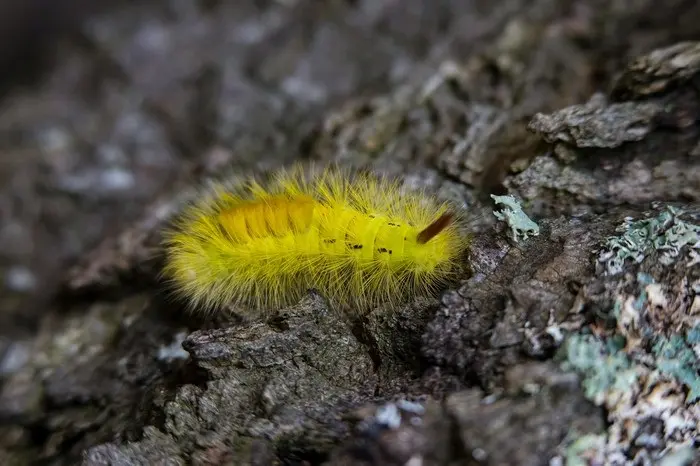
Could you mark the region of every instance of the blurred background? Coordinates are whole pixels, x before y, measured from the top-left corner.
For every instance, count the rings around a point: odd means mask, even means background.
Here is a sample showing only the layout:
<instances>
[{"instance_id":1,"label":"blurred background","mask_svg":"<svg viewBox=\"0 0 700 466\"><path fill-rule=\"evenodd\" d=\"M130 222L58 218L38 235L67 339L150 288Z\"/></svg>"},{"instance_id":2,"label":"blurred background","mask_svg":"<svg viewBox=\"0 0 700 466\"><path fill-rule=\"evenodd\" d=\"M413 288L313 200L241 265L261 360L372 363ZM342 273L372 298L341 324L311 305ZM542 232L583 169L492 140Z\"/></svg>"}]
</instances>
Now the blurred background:
<instances>
[{"instance_id":1,"label":"blurred background","mask_svg":"<svg viewBox=\"0 0 700 466\"><path fill-rule=\"evenodd\" d=\"M65 224L67 209L77 213L84 208L76 206L65 207L70 202L51 193L52 167L80 170L76 154L59 154L41 149L38 137L50 126L57 128L67 123L66 116L70 111L71 101L80 98L80 86L75 83L50 96L44 91L51 73L62 66L62 49L69 43L75 43L84 22L90 15L117 5L118 1L94 2L83 0L31 0L20 2L2 0L0 5L0 118L2 155L0 165L0 266L3 280L0 302L0 339L6 335L21 336L35 327L37 314L55 290L59 268L81 251L83 242L70 230L80 230L92 222L86 220L81 226ZM86 235L94 242L103 229L99 227Z\"/></svg>"}]
</instances>

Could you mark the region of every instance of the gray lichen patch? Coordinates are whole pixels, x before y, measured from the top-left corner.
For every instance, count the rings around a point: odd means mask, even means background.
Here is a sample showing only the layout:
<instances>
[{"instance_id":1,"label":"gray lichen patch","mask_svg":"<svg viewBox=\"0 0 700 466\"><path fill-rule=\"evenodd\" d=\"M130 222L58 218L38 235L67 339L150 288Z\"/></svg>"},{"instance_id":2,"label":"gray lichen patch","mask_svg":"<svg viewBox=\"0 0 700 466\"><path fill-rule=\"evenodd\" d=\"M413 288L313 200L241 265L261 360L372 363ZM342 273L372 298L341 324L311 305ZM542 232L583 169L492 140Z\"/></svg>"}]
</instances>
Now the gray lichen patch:
<instances>
[{"instance_id":1,"label":"gray lichen patch","mask_svg":"<svg viewBox=\"0 0 700 466\"><path fill-rule=\"evenodd\" d=\"M625 223L618 228L620 235L608 238L597 260L604 263L607 274L614 275L622 272L628 259L636 263L642 262L646 256L655 251L658 256L658 262L667 266L679 259L682 251L686 251L687 259L687 267L697 266L700 262L698 258L700 253L700 225L681 218L685 212L671 206L667 206L659 214L653 217L641 220L625 219Z\"/></svg>"},{"instance_id":2,"label":"gray lichen patch","mask_svg":"<svg viewBox=\"0 0 700 466\"><path fill-rule=\"evenodd\" d=\"M565 368L580 374L582 390L587 398L607 410L611 427L605 431L595 432L592 442L575 443L582 434L572 432L560 455L610 459L614 465L630 464L636 456L660 459L686 446L697 433L694 427L698 420L697 401L697 328L700 308L697 304L698 269L682 251L670 265L659 264L656 254L646 254L639 263L630 261L625 274L607 275L600 272L604 265L596 262L597 249L615 230L622 218L641 215L628 210L612 209L602 216L584 216L564 222L542 221L545 234L533 239L520 248L509 248L477 238L471 251L474 275L461 290L445 295L442 308L429 324L424 339L423 353L429 360L488 386L497 371L521 363L513 349L531 354L564 344L558 354L566 361ZM571 289L566 285L578 282L580 287L564 310L550 305L563 305L562 299ZM535 278L527 274L532 265L539 271ZM686 207L687 219L694 218L694 210ZM504 296L498 303L483 296ZM588 331L582 326L590 319L594 322ZM585 225L587 236L577 233ZM648 218L660 215L657 209ZM567 453L566 445L572 445L573 450Z\"/></svg>"},{"instance_id":3,"label":"gray lichen patch","mask_svg":"<svg viewBox=\"0 0 700 466\"><path fill-rule=\"evenodd\" d=\"M610 427L602 438L603 446L593 442L586 451L587 457L603 459L615 465L624 465L643 460L655 463L667 461L691 447L698 434L697 427L700 423L700 346L698 342L700 315L697 304L700 279L700 268L679 247L663 262L658 258L667 250L655 251L654 245L678 244L675 234L686 239L687 226L678 227L680 209L667 209L653 212L643 220L627 222L622 236L614 237L609 243L626 245L626 254L637 254L637 260L627 261L623 273L596 275L581 291L592 310L597 310L598 317L590 327L568 337L558 356L565 367L579 373L588 398L607 409ZM688 207L688 218L695 218L696 210ZM605 272L607 263L602 261L598 267Z\"/></svg>"},{"instance_id":4,"label":"gray lichen patch","mask_svg":"<svg viewBox=\"0 0 700 466\"><path fill-rule=\"evenodd\" d=\"M602 459L614 465L625 465L644 456L649 461L656 462L677 451L691 445L698 434L697 430L700 422L700 412L697 408L697 398L693 391L697 389L697 360L690 362L687 353L681 355L680 361L672 361L666 358L677 354L663 353L668 343L661 340L649 355L637 351L626 353L613 337L606 340L591 334L574 334L568 338L559 356L563 361L563 368L580 373L587 398L606 408L608 421L611 425L606 434L592 439L593 443L585 442L589 456ZM569 448L581 453L583 439L577 439ZM691 387L687 397L684 392L684 382L688 382L692 376L695 387ZM680 350L675 346L672 351Z\"/></svg>"}]
</instances>

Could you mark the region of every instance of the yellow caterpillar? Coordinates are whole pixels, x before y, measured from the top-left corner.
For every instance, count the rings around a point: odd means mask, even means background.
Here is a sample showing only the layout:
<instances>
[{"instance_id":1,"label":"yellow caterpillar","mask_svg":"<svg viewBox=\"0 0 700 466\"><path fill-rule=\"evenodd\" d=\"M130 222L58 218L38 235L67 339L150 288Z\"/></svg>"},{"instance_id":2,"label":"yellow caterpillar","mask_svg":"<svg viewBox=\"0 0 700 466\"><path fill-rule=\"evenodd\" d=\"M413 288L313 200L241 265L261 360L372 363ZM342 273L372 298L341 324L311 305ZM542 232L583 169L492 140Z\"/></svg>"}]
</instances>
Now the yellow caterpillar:
<instances>
[{"instance_id":1,"label":"yellow caterpillar","mask_svg":"<svg viewBox=\"0 0 700 466\"><path fill-rule=\"evenodd\" d=\"M457 210L421 193L402 192L399 183L367 174L351 175L338 169L308 170L297 168L277 172L265 186L253 179L230 186L215 184L209 193L187 206L165 235L166 262L164 272L178 294L186 298L194 309L207 310L228 304L260 310L273 310L296 302L311 288L318 290L333 304L361 312L383 303L393 305L416 296L433 296L445 285L455 278L459 255L466 245L466 239L459 231Z\"/></svg>"}]
</instances>

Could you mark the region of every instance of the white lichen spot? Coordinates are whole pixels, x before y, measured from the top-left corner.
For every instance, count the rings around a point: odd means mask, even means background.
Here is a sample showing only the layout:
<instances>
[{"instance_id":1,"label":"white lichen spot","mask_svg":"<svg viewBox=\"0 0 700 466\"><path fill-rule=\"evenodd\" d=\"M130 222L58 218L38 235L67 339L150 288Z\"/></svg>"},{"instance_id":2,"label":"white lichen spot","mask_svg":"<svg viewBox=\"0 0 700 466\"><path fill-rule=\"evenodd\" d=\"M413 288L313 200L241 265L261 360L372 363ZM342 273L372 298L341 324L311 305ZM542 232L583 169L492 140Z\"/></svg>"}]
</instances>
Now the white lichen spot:
<instances>
[{"instance_id":1,"label":"white lichen spot","mask_svg":"<svg viewBox=\"0 0 700 466\"><path fill-rule=\"evenodd\" d=\"M401 424L401 416L398 408L394 403L389 403L379 408L376 413L375 417L378 423L386 426L392 429L397 429Z\"/></svg>"},{"instance_id":2,"label":"white lichen spot","mask_svg":"<svg viewBox=\"0 0 700 466\"><path fill-rule=\"evenodd\" d=\"M413 402L406 400L399 400L395 402L385 404L377 409L371 423L381 425L393 430L400 428L405 418L407 423L415 427L422 425L421 415L425 413L425 408L419 403Z\"/></svg>"},{"instance_id":3,"label":"white lichen spot","mask_svg":"<svg viewBox=\"0 0 700 466\"><path fill-rule=\"evenodd\" d=\"M480 448L474 448L471 453L473 458L478 461L482 462L487 460L488 459L488 455L486 451L484 449Z\"/></svg>"},{"instance_id":4,"label":"white lichen spot","mask_svg":"<svg viewBox=\"0 0 700 466\"><path fill-rule=\"evenodd\" d=\"M425 408L421 404L413 402L406 400L399 400L397 403L398 408L405 411L412 413L421 415L425 413Z\"/></svg>"},{"instance_id":5,"label":"white lichen spot","mask_svg":"<svg viewBox=\"0 0 700 466\"><path fill-rule=\"evenodd\" d=\"M161 346L158 350L158 360L169 362L178 359L185 359L189 358L189 353L182 348L182 344L187 336L187 332L180 332L175 335L172 344L165 346Z\"/></svg>"},{"instance_id":6,"label":"white lichen spot","mask_svg":"<svg viewBox=\"0 0 700 466\"><path fill-rule=\"evenodd\" d=\"M29 268L21 265L17 265L9 268L6 272L5 277L5 286L7 289L15 292L24 293L34 290L36 288L37 282L35 275Z\"/></svg>"}]
</instances>

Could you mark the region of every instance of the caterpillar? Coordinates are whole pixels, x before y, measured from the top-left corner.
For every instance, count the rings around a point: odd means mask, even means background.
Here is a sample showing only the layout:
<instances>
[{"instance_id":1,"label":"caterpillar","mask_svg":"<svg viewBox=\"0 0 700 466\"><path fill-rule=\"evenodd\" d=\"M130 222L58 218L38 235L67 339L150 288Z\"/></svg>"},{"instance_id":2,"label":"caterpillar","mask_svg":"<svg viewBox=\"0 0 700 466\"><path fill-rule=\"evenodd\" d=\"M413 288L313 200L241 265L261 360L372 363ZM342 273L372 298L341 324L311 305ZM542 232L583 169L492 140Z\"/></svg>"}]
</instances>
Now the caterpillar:
<instances>
[{"instance_id":1,"label":"caterpillar","mask_svg":"<svg viewBox=\"0 0 700 466\"><path fill-rule=\"evenodd\" d=\"M458 276L459 256L469 241L460 228L458 209L421 192L404 192L400 182L367 173L354 173L334 167L306 170L300 165L275 172L264 184L253 178L240 182L214 182L208 191L184 208L164 234L165 262L163 274L171 284L175 294L185 298L190 308L207 311L228 304L260 311L270 311L298 302L309 289L318 290L333 305L359 312L365 311L381 304L393 305L420 296L433 296Z\"/></svg>"}]
</instances>

